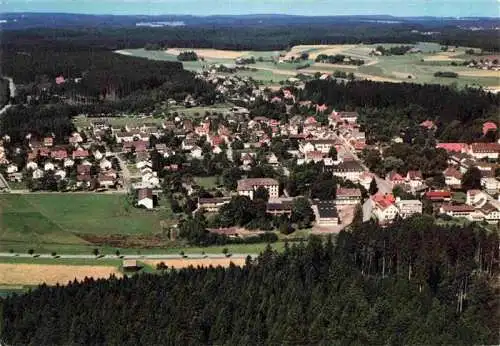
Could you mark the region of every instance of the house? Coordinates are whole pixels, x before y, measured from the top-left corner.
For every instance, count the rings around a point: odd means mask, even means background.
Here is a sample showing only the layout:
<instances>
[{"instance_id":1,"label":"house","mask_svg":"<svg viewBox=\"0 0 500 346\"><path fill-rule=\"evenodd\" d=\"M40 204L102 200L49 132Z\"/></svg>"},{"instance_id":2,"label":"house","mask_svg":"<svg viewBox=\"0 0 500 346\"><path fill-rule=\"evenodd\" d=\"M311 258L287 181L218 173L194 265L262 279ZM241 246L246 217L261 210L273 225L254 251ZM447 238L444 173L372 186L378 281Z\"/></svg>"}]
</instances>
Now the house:
<instances>
[{"instance_id":1,"label":"house","mask_svg":"<svg viewBox=\"0 0 500 346\"><path fill-rule=\"evenodd\" d=\"M55 165L51 162L46 162L44 165L44 171L55 170Z\"/></svg>"},{"instance_id":2,"label":"house","mask_svg":"<svg viewBox=\"0 0 500 346\"><path fill-rule=\"evenodd\" d=\"M159 153L163 154L167 152L167 147L165 143L157 143L159 144L155 144L155 150Z\"/></svg>"},{"instance_id":3,"label":"house","mask_svg":"<svg viewBox=\"0 0 500 346\"><path fill-rule=\"evenodd\" d=\"M93 155L96 160L101 160L104 156L103 152L102 154L98 149L95 151L94 151Z\"/></svg>"},{"instance_id":4,"label":"house","mask_svg":"<svg viewBox=\"0 0 500 346\"><path fill-rule=\"evenodd\" d=\"M424 196L432 202L449 202L451 199L452 195L450 191L440 190L437 190L433 191L429 191L424 194Z\"/></svg>"},{"instance_id":5,"label":"house","mask_svg":"<svg viewBox=\"0 0 500 346\"><path fill-rule=\"evenodd\" d=\"M8 165L6 169L6 173L10 174L18 172L18 168L17 165L11 164L9 165Z\"/></svg>"},{"instance_id":6,"label":"house","mask_svg":"<svg viewBox=\"0 0 500 346\"><path fill-rule=\"evenodd\" d=\"M481 180L481 185L487 193L495 194L500 192L500 181L493 177L482 177Z\"/></svg>"},{"instance_id":7,"label":"house","mask_svg":"<svg viewBox=\"0 0 500 346\"><path fill-rule=\"evenodd\" d=\"M78 164L76 168L77 168L77 174L80 175L89 175L90 177L91 167L92 166L82 164Z\"/></svg>"},{"instance_id":8,"label":"house","mask_svg":"<svg viewBox=\"0 0 500 346\"><path fill-rule=\"evenodd\" d=\"M245 166L249 166L253 164L254 163L254 159L250 153L246 153L241 156L242 165L243 164Z\"/></svg>"},{"instance_id":9,"label":"house","mask_svg":"<svg viewBox=\"0 0 500 346\"><path fill-rule=\"evenodd\" d=\"M58 169L54 174L55 177L59 179L64 179L66 176L67 175L66 171L62 169Z\"/></svg>"},{"instance_id":10,"label":"house","mask_svg":"<svg viewBox=\"0 0 500 346\"><path fill-rule=\"evenodd\" d=\"M32 173L32 178L35 179L41 179L44 175L44 171L41 171L43 170L36 168L38 169L35 169Z\"/></svg>"},{"instance_id":11,"label":"house","mask_svg":"<svg viewBox=\"0 0 500 346\"><path fill-rule=\"evenodd\" d=\"M218 212L223 205L228 204L231 200L231 198L226 197L222 197L220 198L198 198L198 210L202 210L208 212Z\"/></svg>"},{"instance_id":12,"label":"house","mask_svg":"<svg viewBox=\"0 0 500 346\"><path fill-rule=\"evenodd\" d=\"M203 153L202 149L198 146L194 146L191 150L191 152L190 153L192 158L196 158L199 159L203 158Z\"/></svg>"},{"instance_id":13,"label":"house","mask_svg":"<svg viewBox=\"0 0 500 346\"><path fill-rule=\"evenodd\" d=\"M392 187L394 187L398 185L404 185L406 181L404 177L395 171L392 171L388 173L385 180L390 183Z\"/></svg>"},{"instance_id":14,"label":"house","mask_svg":"<svg viewBox=\"0 0 500 346\"><path fill-rule=\"evenodd\" d=\"M398 214L399 210L397 208L394 204L396 200L392 194L387 194L377 193L371 197L373 204L372 214L376 217L380 224L384 224L392 222Z\"/></svg>"},{"instance_id":15,"label":"house","mask_svg":"<svg viewBox=\"0 0 500 346\"><path fill-rule=\"evenodd\" d=\"M196 145L196 139L192 138L186 138L182 141L181 145L181 149L183 150L187 150L189 151L193 149Z\"/></svg>"},{"instance_id":16,"label":"house","mask_svg":"<svg viewBox=\"0 0 500 346\"><path fill-rule=\"evenodd\" d=\"M481 159L485 158L494 160L498 160L500 151L500 143L473 143L470 147L469 154L476 159Z\"/></svg>"},{"instance_id":17,"label":"house","mask_svg":"<svg viewBox=\"0 0 500 346\"><path fill-rule=\"evenodd\" d=\"M33 161L29 161L26 166L26 169L31 170L36 170L38 167L37 163Z\"/></svg>"},{"instance_id":18,"label":"house","mask_svg":"<svg viewBox=\"0 0 500 346\"><path fill-rule=\"evenodd\" d=\"M273 153L272 153L268 155L267 155L266 159L269 165L275 166L279 164L279 160L277 156Z\"/></svg>"},{"instance_id":19,"label":"house","mask_svg":"<svg viewBox=\"0 0 500 346\"><path fill-rule=\"evenodd\" d=\"M89 153L88 150L83 150L85 149L77 148L72 154L73 159L81 159L89 157Z\"/></svg>"},{"instance_id":20,"label":"house","mask_svg":"<svg viewBox=\"0 0 500 346\"><path fill-rule=\"evenodd\" d=\"M69 139L69 143L74 145L78 145L79 143L83 142L83 139L81 135L77 132L73 132Z\"/></svg>"},{"instance_id":21,"label":"house","mask_svg":"<svg viewBox=\"0 0 500 346\"><path fill-rule=\"evenodd\" d=\"M59 149L61 150L55 150L51 151L50 156L55 160L63 160L67 158L68 156L67 151L63 149Z\"/></svg>"},{"instance_id":22,"label":"house","mask_svg":"<svg viewBox=\"0 0 500 346\"><path fill-rule=\"evenodd\" d=\"M488 202L478 210L476 210L482 214L485 221L491 224L497 224L500 220L500 209L498 206L494 205L490 202Z\"/></svg>"},{"instance_id":23,"label":"house","mask_svg":"<svg viewBox=\"0 0 500 346\"><path fill-rule=\"evenodd\" d=\"M98 175L98 182L100 187L105 188L109 188L114 186L115 184L115 179L111 176L106 174L102 174L102 173Z\"/></svg>"},{"instance_id":24,"label":"house","mask_svg":"<svg viewBox=\"0 0 500 346\"><path fill-rule=\"evenodd\" d=\"M43 145L46 147L52 147L54 143L54 138L52 137L45 137L43 140Z\"/></svg>"},{"instance_id":25,"label":"house","mask_svg":"<svg viewBox=\"0 0 500 346\"><path fill-rule=\"evenodd\" d=\"M137 191L138 195L137 205L145 207L147 209L153 209L154 205L153 204L153 196L152 189L148 188L142 188L144 189L140 189Z\"/></svg>"},{"instance_id":26,"label":"house","mask_svg":"<svg viewBox=\"0 0 500 346\"><path fill-rule=\"evenodd\" d=\"M111 168L112 168L112 164L111 161L107 160L108 159L103 159L99 164L99 165L102 171L103 170L107 170Z\"/></svg>"},{"instance_id":27,"label":"house","mask_svg":"<svg viewBox=\"0 0 500 346\"><path fill-rule=\"evenodd\" d=\"M279 184L277 180L270 178L252 178L248 179L244 179L238 180L237 185L237 191L239 195L243 196L247 196L251 199L253 199L254 191L258 189L259 187L263 187L267 189L269 194L269 199L275 199L279 197Z\"/></svg>"},{"instance_id":28,"label":"house","mask_svg":"<svg viewBox=\"0 0 500 346\"><path fill-rule=\"evenodd\" d=\"M468 149L468 145L465 143L439 143L435 145L437 149L443 149L447 151L449 153L465 153Z\"/></svg>"},{"instance_id":29,"label":"house","mask_svg":"<svg viewBox=\"0 0 500 346\"><path fill-rule=\"evenodd\" d=\"M359 116L358 112L338 112L338 116L339 118L342 122L346 122L352 124L356 123Z\"/></svg>"},{"instance_id":30,"label":"house","mask_svg":"<svg viewBox=\"0 0 500 346\"><path fill-rule=\"evenodd\" d=\"M475 211L475 209L471 206L465 204L457 205L448 204L444 204L440 207L439 211L441 214L445 214L450 216L453 217L462 217L472 221L474 217Z\"/></svg>"},{"instance_id":31,"label":"house","mask_svg":"<svg viewBox=\"0 0 500 346\"><path fill-rule=\"evenodd\" d=\"M116 131L115 136L116 143L120 144L126 142L131 142L134 140L135 136L135 134L131 132L117 132Z\"/></svg>"},{"instance_id":32,"label":"house","mask_svg":"<svg viewBox=\"0 0 500 346\"><path fill-rule=\"evenodd\" d=\"M333 175L354 182L358 182L361 175L364 171L363 167L361 165L358 161L353 160L351 161L343 161L336 165L332 166L331 170Z\"/></svg>"},{"instance_id":33,"label":"house","mask_svg":"<svg viewBox=\"0 0 500 346\"><path fill-rule=\"evenodd\" d=\"M319 162L323 161L325 154L320 151L307 151L309 152L305 152L305 154L304 158L307 163L312 161L316 163Z\"/></svg>"},{"instance_id":34,"label":"house","mask_svg":"<svg viewBox=\"0 0 500 346\"><path fill-rule=\"evenodd\" d=\"M314 140L311 140L306 143L307 146L309 144L313 146L314 150L320 151L326 154L328 154L331 148L334 147L338 143L333 139L318 139Z\"/></svg>"},{"instance_id":35,"label":"house","mask_svg":"<svg viewBox=\"0 0 500 346\"><path fill-rule=\"evenodd\" d=\"M266 213L270 214L275 216L284 215L290 216L292 211L293 202L293 198L289 200L281 200L270 202L267 203L266 208Z\"/></svg>"},{"instance_id":36,"label":"house","mask_svg":"<svg viewBox=\"0 0 500 346\"><path fill-rule=\"evenodd\" d=\"M74 161L72 159L68 158L66 159L65 159L63 164L65 168L66 167L72 167L74 165Z\"/></svg>"},{"instance_id":37,"label":"house","mask_svg":"<svg viewBox=\"0 0 500 346\"><path fill-rule=\"evenodd\" d=\"M420 122L420 126L428 130L435 130L436 128L436 126L434 122L430 120L426 120L421 123Z\"/></svg>"},{"instance_id":38,"label":"house","mask_svg":"<svg viewBox=\"0 0 500 346\"><path fill-rule=\"evenodd\" d=\"M421 172L421 171L410 170L409 172L408 170L406 177L406 181L409 185L412 191L416 191L421 189L424 185L423 176Z\"/></svg>"},{"instance_id":39,"label":"house","mask_svg":"<svg viewBox=\"0 0 500 346\"><path fill-rule=\"evenodd\" d=\"M318 216L316 221L318 225L324 226L339 225L339 218L336 206L333 201L314 201L314 207L317 208L317 216Z\"/></svg>"},{"instance_id":40,"label":"house","mask_svg":"<svg viewBox=\"0 0 500 346\"><path fill-rule=\"evenodd\" d=\"M485 135L489 132L492 131L496 131L498 127L497 128L497 124L491 121L489 121L484 123L482 129L483 135Z\"/></svg>"},{"instance_id":41,"label":"house","mask_svg":"<svg viewBox=\"0 0 500 346\"><path fill-rule=\"evenodd\" d=\"M370 185L375 176L373 173L369 172L364 172L360 175L359 179L359 183L367 190L369 190Z\"/></svg>"},{"instance_id":42,"label":"house","mask_svg":"<svg viewBox=\"0 0 500 346\"><path fill-rule=\"evenodd\" d=\"M462 173L455 168L453 167L448 167L443 173L443 174L445 178L445 185L453 189L460 189L461 187Z\"/></svg>"},{"instance_id":43,"label":"house","mask_svg":"<svg viewBox=\"0 0 500 346\"><path fill-rule=\"evenodd\" d=\"M337 188L336 193L335 205L348 205L357 204L361 202L361 190L358 188Z\"/></svg>"},{"instance_id":44,"label":"house","mask_svg":"<svg viewBox=\"0 0 500 346\"><path fill-rule=\"evenodd\" d=\"M403 200L398 197L395 204L397 209L398 209L398 213L403 219L408 217L414 214L421 214L423 209L423 205L421 201L419 200Z\"/></svg>"},{"instance_id":45,"label":"house","mask_svg":"<svg viewBox=\"0 0 500 346\"><path fill-rule=\"evenodd\" d=\"M126 142L123 145L123 150L126 152L132 152L139 153L147 151L148 145L149 147L149 143L150 142L141 140L136 140L138 141Z\"/></svg>"},{"instance_id":46,"label":"house","mask_svg":"<svg viewBox=\"0 0 500 346\"><path fill-rule=\"evenodd\" d=\"M488 200L488 195L482 191L480 190L468 190L466 194L466 204L475 207L473 208L478 208L483 206Z\"/></svg>"}]
</instances>

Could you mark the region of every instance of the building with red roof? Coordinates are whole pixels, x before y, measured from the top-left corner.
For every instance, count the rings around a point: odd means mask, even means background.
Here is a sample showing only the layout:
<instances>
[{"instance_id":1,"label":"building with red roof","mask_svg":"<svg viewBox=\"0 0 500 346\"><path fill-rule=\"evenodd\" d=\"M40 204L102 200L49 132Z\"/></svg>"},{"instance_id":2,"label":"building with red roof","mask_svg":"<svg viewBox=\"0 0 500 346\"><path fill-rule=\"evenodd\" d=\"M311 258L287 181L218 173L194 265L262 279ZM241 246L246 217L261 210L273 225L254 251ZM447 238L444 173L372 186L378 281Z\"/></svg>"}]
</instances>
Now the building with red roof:
<instances>
[{"instance_id":1,"label":"building with red roof","mask_svg":"<svg viewBox=\"0 0 500 346\"><path fill-rule=\"evenodd\" d=\"M483 125L482 132L483 130L483 135L485 135L490 131L496 131L498 129L497 124L491 121L487 121L489 122L485 122Z\"/></svg>"},{"instance_id":2,"label":"building with red roof","mask_svg":"<svg viewBox=\"0 0 500 346\"><path fill-rule=\"evenodd\" d=\"M465 143L438 143L436 146L436 148L440 148L445 150L448 152L457 152L462 153L467 151L468 147L469 146Z\"/></svg>"},{"instance_id":3,"label":"building with red roof","mask_svg":"<svg viewBox=\"0 0 500 346\"><path fill-rule=\"evenodd\" d=\"M450 201L452 196L451 192L449 191L429 191L425 193L425 197L428 199L433 202L441 202Z\"/></svg>"},{"instance_id":4,"label":"building with red roof","mask_svg":"<svg viewBox=\"0 0 500 346\"><path fill-rule=\"evenodd\" d=\"M380 224L384 224L392 222L397 215L398 214L398 210L394 203L397 201L392 194L387 194L377 193L371 197L373 204L372 214L376 217Z\"/></svg>"},{"instance_id":5,"label":"building with red roof","mask_svg":"<svg viewBox=\"0 0 500 346\"><path fill-rule=\"evenodd\" d=\"M495 160L499 158L500 150L500 143L473 143L470 147L470 155L477 159L481 159L485 158Z\"/></svg>"}]
</instances>

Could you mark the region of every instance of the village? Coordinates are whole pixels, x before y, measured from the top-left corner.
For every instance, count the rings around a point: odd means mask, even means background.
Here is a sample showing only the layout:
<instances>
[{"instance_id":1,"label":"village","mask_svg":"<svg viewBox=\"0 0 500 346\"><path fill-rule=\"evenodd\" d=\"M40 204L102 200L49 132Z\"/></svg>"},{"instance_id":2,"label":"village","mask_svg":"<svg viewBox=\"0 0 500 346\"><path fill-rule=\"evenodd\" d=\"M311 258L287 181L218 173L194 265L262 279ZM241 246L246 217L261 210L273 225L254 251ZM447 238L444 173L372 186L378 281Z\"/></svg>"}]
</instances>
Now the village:
<instances>
[{"instance_id":1,"label":"village","mask_svg":"<svg viewBox=\"0 0 500 346\"><path fill-rule=\"evenodd\" d=\"M294 92L304 87L303 82L292 79L280 88L266 88L247 78L222 74L213 68L196 76L215 85L220 96L234 105L220 112L188 113L182 111L198 106L194 98L188 95L182 105L170 99L167 104L177 110L149 121L146 115L122 116L124 126L113 125L113 118L86 118L88 126L78 126L69 138L58 138L53 135L38 138L30 133L26 134L27 150L9 146L9 134L3 134L0 156L2 189L13 193L68 192L129 194L137 207L153 211L164 196L166 187L173 184L167 175L180 174L180 187L169 198L171 204L181 205L196 196L196 205L184 207L183 212L215 214L235 196L246 196L252 201L257 191L267 190L265 213L277 217L290 217L297 197L306 197L314 213L314 221L311 225L314 232L338 232L351 224L361 211L363 222L372 219L383 225L418 214L427 213L497 225L500 220L500 182L498 178L500 143L436 143L436 148L446 151L448 158L447 167L443 170L444 186L436 188L424 178L420 169L401 172L394 170L383 176L369 170L364 160L367 150L376 151L384 159L384 145L367 144L365 129L359 122L360 115L353 111L336 111L326 104L316 104L311 101L297 101ZM320 165L323 171L337 179L334 194L317 198L311 194L302 196L292 192L279 176L290 179L293 168L309 164ZM286 122L263 116L250 117L248 106L257 101L285 108L289 116ZM209 166L213 162L214 184L202 187L196 179L198 166ZM464 191L462 184L464 175L472 168L478 170L480 186ZM224 184L219 167L237 167L240 173L231 184ZM232 228L209 228L211 232L237 237L243 230ZM419 125L423 131L434 132L436 124L429 119ZM498 124L490 121L483 124L483 136L497 129ZM276 173L274 177L265 171L256 177L255 169L262 166L271 167ZM291 108L300 109L299 114L290 114ZM401 137L392 138L393 143L403 142ZM334 78L327 74L321 79ZM395 195L395 190L404 192Z\"/></svg>"}]
</instances>

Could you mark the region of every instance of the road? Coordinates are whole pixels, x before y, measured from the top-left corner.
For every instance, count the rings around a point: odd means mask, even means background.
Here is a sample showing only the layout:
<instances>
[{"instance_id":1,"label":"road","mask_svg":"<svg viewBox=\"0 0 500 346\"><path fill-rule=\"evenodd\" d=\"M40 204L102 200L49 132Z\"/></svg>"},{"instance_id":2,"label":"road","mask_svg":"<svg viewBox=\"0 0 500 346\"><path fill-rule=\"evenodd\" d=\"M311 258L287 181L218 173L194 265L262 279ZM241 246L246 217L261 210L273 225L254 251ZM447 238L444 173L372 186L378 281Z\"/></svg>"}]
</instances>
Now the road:
<instances>
[{"instance_id":1,"label":"road","mask_svg":"<svg viewBox=\"0 0 500 346\"><path fill-rule=\"evenodd\" d=\"M15 97L16 93L16 87L14 83L12 78L8 77L2 77L5 79L9 80L10 98ZM9 104L5 105L0 111L0 115L7 111L12 105L9 101Z\"/></svg>"},{"instance_id":2,"label":"road","mask_svg":"<svg viewBox=\"0 0 500 346\"><path fill-rule=\"evenodd\" d=\"M121 170L120 174L122 178L123 182L123 187L125 191L129 191L129 189L131 185L131 174L126 162L121 158L119 154L118 154L114 156L118 159L120 166Z\"/></svg>"},{"instance_id":3,"label":"road","mask_svg":"<svg viewBox=\"0 0 500 346\"><path fill-rule=\"evenodd\" d=\"M349 154L359 161L364 170L369 172L370 170L368 168L358 156L355 150L349 142L342 136L337 136L338 139L342 140L343 144L344 142L344 147ZM384 194L388 193L392 193L392 188L390 184L388 182L377 175L373 173L377 184L379 192L383 193Z\"/></svg>"},{"instance_id":4,"label":"road","mask_svg":"<svg viewBox=\"0 0 500 346\"><path fill-rule=\"evenodd\" d=\"M87 259L91 260L100 259L150 259L154 260L163 259L167 260L172 259L186 258L187 259L213 259L226 258L225 254L203 254L187 254L183 256L176 254L155 254L133 255L123 255L119 256L113 255L105 255L101 257L92 255L80 254L58 254L58 259ZM32 255L24 253L0 253L0 258L33 258L34 260L39 259L54 259L54 256L47 254L36 254ZM231 254L230 258L245 258L249 256L253 258L258 257L258 254L248 254L237 253Z\"/></svg>"}]
</instances>

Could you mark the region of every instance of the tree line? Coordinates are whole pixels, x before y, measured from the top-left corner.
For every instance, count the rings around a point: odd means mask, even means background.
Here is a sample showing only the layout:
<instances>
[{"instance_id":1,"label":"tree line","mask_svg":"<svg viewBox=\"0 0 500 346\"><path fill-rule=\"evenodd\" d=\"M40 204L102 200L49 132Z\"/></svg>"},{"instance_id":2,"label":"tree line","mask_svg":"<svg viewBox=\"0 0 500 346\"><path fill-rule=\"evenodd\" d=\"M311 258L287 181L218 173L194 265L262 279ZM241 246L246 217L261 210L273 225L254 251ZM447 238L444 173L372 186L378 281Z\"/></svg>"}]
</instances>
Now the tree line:
<instances>
[{"instance_id":1,"label":"tree line","mask_svg":"<svg viewBox=\"0 0 500 346\"><path fill-rule=\"evenodd\" d=\"M438 226L428 217L413 217L383 229L372 223L357 224L351 232L340 232L335 245L330 237L326 242L314 236L308 242L287 246L281 254L267 248L256 260L248 259L244 267L163 269L161 274L143 274L130 277L69 282L67 286L41 286L28 293L10 296L2 301L3 319L1 340L7 344L93 344L126 345L148 344L187 345L211 344L252 345L280 344L287 345L375 344L498 344L498 294L492 283L498 272L498 235L471 226L463 228Z\"/></svg>"}]
</instances>

